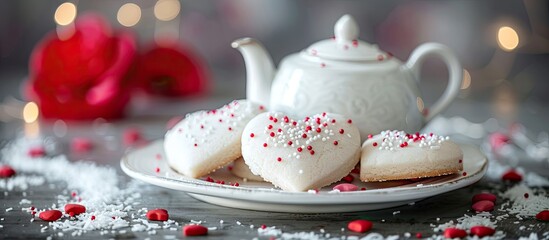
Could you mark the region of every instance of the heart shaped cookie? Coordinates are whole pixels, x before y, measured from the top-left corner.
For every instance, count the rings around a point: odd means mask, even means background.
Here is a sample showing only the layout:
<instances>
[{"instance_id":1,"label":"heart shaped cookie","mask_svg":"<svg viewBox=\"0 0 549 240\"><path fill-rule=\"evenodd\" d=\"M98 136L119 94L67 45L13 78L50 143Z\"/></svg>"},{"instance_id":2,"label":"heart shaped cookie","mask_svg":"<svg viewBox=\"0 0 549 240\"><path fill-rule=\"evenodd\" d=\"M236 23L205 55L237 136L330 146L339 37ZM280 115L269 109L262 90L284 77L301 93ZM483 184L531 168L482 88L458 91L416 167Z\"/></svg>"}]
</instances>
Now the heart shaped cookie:
<instances>
[{"instance_id":1,"label":"heart shaped cookie","mask_svg":"<svg viewBox=\"0 0 549 240\"><path fill-rule=\"evenodd\" d=\"M283 113L261 113L249 122L242 135L242 156L252 172L286 191L305 191L322 187L338 181L349 173L359 161L360 153L360 136L358 128L353 124L351 120L337 114L325 113L319 114L300 120L294 120Z\"/></svg>"},{"instance_id":2,"label":"heart shaped cookie","mask_svg":"<svg viewBox=\"0 0 549 240\"><path fill-rule=\"evenodd\" d=\"M247 123L255 116L264 111L264 107L245 100L236 100L218 109L209 111L199 111L188 115L165 134L164 147L168 163L172 168L185 175L196 178L201 177L225 165L241 156L241 140L242 132Z\"/></svg>"},{"instance_id":3,"label":"heart shaped cookie","mask_svg":"<svg viewBox=\"0 0 549 240\"><path fill-rule=\"evenodd\" d=\"M380 134L369 138L362 145L360 179L365 182L395 180L431 177L456 173L463 169L462 161L463 155L461 148L447 137L443 137L432 133L426 134L409 134L402 131L384 131Z\"/></svg>"}]
</instances>

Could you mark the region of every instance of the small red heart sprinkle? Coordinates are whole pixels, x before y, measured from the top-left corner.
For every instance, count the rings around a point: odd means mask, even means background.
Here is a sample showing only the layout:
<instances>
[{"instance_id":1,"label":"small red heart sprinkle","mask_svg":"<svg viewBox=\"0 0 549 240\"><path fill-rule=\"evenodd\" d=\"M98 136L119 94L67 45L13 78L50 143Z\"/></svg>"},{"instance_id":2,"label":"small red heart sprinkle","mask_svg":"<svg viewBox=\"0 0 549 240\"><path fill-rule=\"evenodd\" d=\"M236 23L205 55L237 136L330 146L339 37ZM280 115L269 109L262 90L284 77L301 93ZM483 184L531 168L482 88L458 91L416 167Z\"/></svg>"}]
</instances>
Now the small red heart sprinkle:
<instances>
[{"instance_id":1,"label":"small red heart sprinkle","mask_svg":"<svg viewBox=\"0 0 549 240\"><path fill-rule=\"evenodd\" d=\"M518 182L522 181L522 177L519 173L514 170L510 170L508 171L502 175L502 180L507 181L514 182Z\"/></svg>"},{"instance_id":2,"label":"small red heart sprinkle","mask_svg":"<svg viewBox=\"0 0 549 240\"><path fill-rule=\"evenodd\" d=\"M1 166L0 167L0 178L9 178L15 175L16 173L14 169L11 166L5 165Z\"/></svg>"},{"instance_id":3,"label":"small red heart sprinkle","mask_svg":"<svg viewBox=\"0 0 549 240\"><path fill-rule=\"evenodd\" d=\"M41 157L45 156L46 152L44 148L41 146L37 146L39 147L34 147L30 149L29 148L28 154L30 157L35 158Z\"/></svg>"},{"instance_id":4,"label":"small red heart sprinkle","mask_svg":"<svg viewBox=\"0 0 549 240\"><path fill-rule=\"evenodd\" d=\"M64 208L66 213L72 216L80 214L86 212L86 210L85 206L78 204L66 204Z\"/></svg>"},{"instance_id":5,"label":"small red heart sprinkle","mask_svg":"<svg viewBox=\"0 0 549 240\"><path fill-rule=\"evenodd\" d=\"M544 210L540 212L535 216L537 220L544 221L549 221L549 210Z\"/></svg>"},{"instance_id":6,"label":"small red heart sprinkle","mask_svg":"<svg viewBox=\"0 0 549 240\"><path fill-rule=\"evenodd\" d=\"M47 210L43 212L42 211L39 215L39 218L45 221L49 221L52 222L57 220L61 218L62 216L62 212L58 210Z\"/></svg>"},{"instance_id":7,"label":"small red heart sprinkle","mask_svg":"<svg viewBox=\"0 0 549 240\"><path fill-rule=\"evenodd\" d=\"M264 224L262 224L261 227L261 229L266 229L268 227Z\"/></svg>"},{"instance_id":8,"label":"small red heart sprinkle","mask_svg":"<svg viewBox=\"0 0 549 240\"><path fill-rule=\"evenodd\" d=\"M93 147L93 143L90 139L79 137L75 138L73 138L71 144L72 150L76 152L87 152L91 151Z\"/></svg>"},{"instance_id":9,"label":"small red heart sprinkle","mask_svg":"<svg viewBox=\"0 0 549 240\"><path fill-rule=\"evenodd\" d=\"M475 203L479 201L485 200L490 201L495 203L497 199L496 195L489 193L481 193L474 195L472 199L472 202Z\"/></svg>"},{"instance_id":10,"label":"small red heart sprinkle","mask_svg":"<svg viewBox=\"0 0 549 240\"><path fill-rule=\"evenodd\" d=\"M342 178L342 182L343 181L347 183L351 183L354 179L354 178L353 176L349 174L349 175L346 176Z\"/></svg>"},{"instance_id":11,"label":"small red heart sprinkle","mask_svg":"<svg viewBox=\"0 0 549 240\"><path fill-rule=\"evenodd\" d=\"M156 209L152 210L149 210L146 215L147 219L151 220L152 221L167 221L169 217L168 211L164 209Z\"/></svg>"},{"instance_id":12,"label":"small red heart sprinkle","mask_svg":"<svg viewBox=\"0 0 549 240\"><path fill-rule=\"evenodd\" d=\"M341 183L343 184L339 184L333 187L333 190L339 190L341 192L353 191L357 191L359 187L353 184L347 183Z\"/></svg>"},{"instance_id":13,"label":"small red heart sprinkle","mask_svg":"<svg viewBox=\"0 0 549 240\"><path fill-rule=\"evenodd\" d=\"M447 238L452 238L450 239L457 238L462 238L467 236L467 232L464 230L456 228L447 228L444 232L444 237Z\"/></svg>"},{"instance_id":14,"label":"small red heart sprinkle","mask_svg":"<svg viewBox=\"0 0 549 240\"><path fill-rule=\"evenodd\" d=\"M183 235L186 236L202 236L207 235L208 231L209 230L205 227L200 225L187 225L183 227Z\"/></svg>"},{"instance_id":15,"label":"small red heart sprinkle","mask_svg":"<svg viewBox=\"0 0 549 240\"><path fill-rule=\"evenodd\" d=\"M470 233L481 238L487 236L491 236L495 233L495 229L489 227L483 226L474 226L470 229Z\"/></svg>"},{"instance_id":16,"label":"small red heart sprinkle","mask_svg":"<svg viewBox=\"0 0 549 240\"><path fill-rule=\"evenodd\" d=\"M422 238L422 234L418 232L417 234L416 232L416 238L421 239Z\"/></svg>"},{"instance_id":17,"label":"small red heart sprinkle","mask_svg":"<svg viewBox=\"0 0 549 240\"><path fill-rule=\"evenodd\" d=\"M373 223L367 220L355 220L348 223L348 228L349 230L354 232L363 233L368 231L372 228L373 224Z\"/></svg>"},{"instance_id":18,"label":"small red heart sprinkle","mask_svg":"<svg viewBox=\"0 0 549 240\"><path fill-rule=\"evenodd\" d=\"M477 202L472 205L472 209L476 211L477 212L492 211L494 208L494 203L491 201L486 200L482 200Z\"/></svg>"},{"instance_id":19,"label":"small red heart sprinkle","mask_svg":"<svg viewBox=\"0 0 549 240\"><path fill-rule=\"evenodd\" d=\"M137 128L129 128L125 130L123 134L123 143L128 146L131 145L132 145L142 140L142 136L141 131Z\"/></svg>"}]
</instances>

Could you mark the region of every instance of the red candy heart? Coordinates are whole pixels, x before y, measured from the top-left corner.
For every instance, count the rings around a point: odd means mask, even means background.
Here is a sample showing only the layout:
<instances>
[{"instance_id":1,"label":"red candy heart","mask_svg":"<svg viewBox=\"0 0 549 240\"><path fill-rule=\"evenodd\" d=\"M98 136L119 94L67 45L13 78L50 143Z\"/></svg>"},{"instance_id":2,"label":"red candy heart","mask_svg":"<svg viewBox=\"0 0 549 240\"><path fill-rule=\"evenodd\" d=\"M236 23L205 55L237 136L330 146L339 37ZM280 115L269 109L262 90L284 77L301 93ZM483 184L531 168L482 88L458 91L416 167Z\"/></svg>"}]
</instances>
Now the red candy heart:
<instances>
[{"instance_id":1,"label":"red candy heart","mask_svg":"<svg viewBox=\"0 0 549 240\"><path fill-rule=\"evenodd\" d=\"M479 201L485 200L490 201L495 203L497 198L496 195L489 193L481 193L474 195L472 199L472 202L475 203Z\"/></svg>"},{"instance_id":2,"label":"red candy heart","mask_svg":"<svg viewBox=\"0 0 549 240\"><path fill-rule=\"evenodd\" d=\"M522 181L522 176L514 170L510 170L508 171L502 175L502 180L507 181L514 182L518 182Z\"/></svg>"},{"instance_id":3,"label":"red candy heart","mask_svg":"<svg viewBox=\"0 0 549 240\"><path fill-rule=\"evenodd\" d=\"M0 166L0 178L8 178L14 176L16 173L14 169L7 165L3 165L5 166Z\"/></svg>"},{"instance_id":4,"label":"red candy heart","mask_svg":"<svg viewBox=\"0 0 549 240\"><path fill-rule=\"evenodd\" d=\"M28 150L28 155L33 158L36 158L45 156L46 152L44 148L40 146L36 147L34 147Z\"/></svg>"},{"instance_id":5,"label":"red candy heart","mask_svg":"<svg viewBox=\"0 0 549 240\"><path fill-rule=\"evenodd\" d=\"M62 216L62 212L58 210L48 210L44 211L39 214L39 218L45 221L49 221L52 222L57 220L61 218Z\"/></svg>"},{"instance_id":6,"label":"red candy heart","mask_svg":"<svg viewBox=\"0 0 549 240\"><path fill-rule=\"evenodd\" d=\"M358 186L354 185L355 184L345 183L341 183L343 184L339 184L333 187L333 190L339 190L341 192L354 191L358 190Z\"/></svg>"},{"instance_id":7,"label":"red candy heart","mask_svg":"<svg viewBox=\"0 0 549 240\"><path fill-rule=\"evenodd\" d=\"M456 228L447 228L444 232L444 237L447 238L452 238L450 239L457 238L462 238L467 236L467 232L464 230Z\"/></svg>"},{"instance_id":8,"label":"red candy heart","mask_svg":"<svg viewBox=\"0 0 549 240\"><path fill-rule=\"evenodd\" d=\"M536 219L537 219L541 221L549 221L549 210L544 210L535 215Z\"/></svg>"},{"instance_id":9,"label":"red candy heart","mask_svg":"<svg viewBox=\"0 0 549 240\"><path fill-rule=\"evenodd\" d=\"M124 144L128 146L133 145L141 141L142 140L142 136L140 130L137 128L129 128L125 130L123 134L123 140Z\"/></svg>"},{"instance_id":10,"label":"red candy heart","mask_svg":"<svg viewBox=\"0 0 549 240\"><path fill-rule=\"evenodd\" d=\"M93 143L90 139L79 137L75 138L73 138L71 144L73 151L78 152L89 152L93 147Z\"/></svg>"},{"instance_id":11,"label":"red candy heart","mask_svg":"<svg viewBox=\"0 0 549 240\"><path fill-rule=\"evenodd\" d=\"M64 208L65 209L65 213L69 214L71 217L82 213L86 212L86 210L85 206L78 204L66 204Z\"/></svg>"},{"instance_id":12,"label":"red candy heart","mask_svg":"<svg viewBox=\"0 0 549 240\"><path fill-rule=\"evenodd\" d=\"M183 227L183 235L186 236L200 236L207 235L208 231L209 230L205 227L200 225L187 225Z\"/></svg>"},{"instance_id":13,"label":"red candy heart","mask_svg":"<svg viewBox=\"0 0 549 240\"><path fill-rule=\"evenodd\" d=\"M475 235L481 238L487 236L491 236L495 233L495 229L489 227L483 226L475 226L470 229L471 234Z\"/></svg>"},{"instance_id":14,"label":"red candy heart","mask_svg":"<svg viewBox=\"0 0 549 240\"><path fill-rule=\"evenodd\" d=\"M154 221L167 221L169 217L168 211L164 209L155 209L153 210L149 210L146 215L147 219Z\"/></svg>"},{"instance_id":15,"label":"red candy heart","mask_svg":"<svg viewBox=\"0 0 549 240\"><path fill-rule=\"evenodd\" d=\"M472 209L476 211L477 212L484 212L484 211L488 212L493 210L494 208L494 203L490 201L486 200L482 200L477 202L472 205Z\"/></svg>"},{"instance_id":16,"label":"red candy heart","mask_svg":"<svg viewBox=\"0 0 549 240\"><path fill-rule=\"evenodd\" d=\"M373 223L367 220L355 220L348 223L348 229L354 232L363 233L368 231L372 228L373 224Z\"/></svg>"}]
</instances>

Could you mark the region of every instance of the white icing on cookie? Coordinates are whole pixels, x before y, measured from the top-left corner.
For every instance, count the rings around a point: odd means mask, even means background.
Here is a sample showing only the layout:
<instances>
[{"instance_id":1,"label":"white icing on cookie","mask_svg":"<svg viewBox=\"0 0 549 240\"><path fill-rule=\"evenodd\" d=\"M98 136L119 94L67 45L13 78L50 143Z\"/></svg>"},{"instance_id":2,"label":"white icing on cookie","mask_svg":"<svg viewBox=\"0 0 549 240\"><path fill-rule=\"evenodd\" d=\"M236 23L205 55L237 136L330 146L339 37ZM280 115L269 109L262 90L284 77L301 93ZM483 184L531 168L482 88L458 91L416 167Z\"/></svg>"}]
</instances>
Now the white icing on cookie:
<instances>
[{"instance_id":1,"label":"white icing on cookie","mask_svg":"<svg viewBox=\"0 0 549 240\"><path fill-rule=\"evenodd\" d=\"M249 122L242 135L242 154L246 163L254 174L258 174L266 180L287 191L305 191L322 187L339 180L350 172L359 160L360 150L360 135L358 129L351 120L337 114L325 113L319 114L300 120L294 120L281 113L262 113Z\"/></svg>"},{"instance_id":2,"label":"white icing on cookie","mask_svg":"<svg viewBox=\"0 0 549 240\"><path fill-rule=\"evenodd\" d=\"M244 100L236 100L216 110L204 111L199 111L188 115L165 134L164 146L168 162L170 166L179 172L185 175L196 178L203 176L225 165L241 156L241 138L242 132L247 123L255 116L264 111L264 107Z\"/></svg>"},{"instance_id":3,"label":"white icing on cookie","mask_svg":"<svg viewBox=\"0 0 549 240\"><path fill-rule=\"evenodd\" d=\"M459 146L453 142L447 137L437 135L432 133L426 134L409 134L402 131L392 130L393 131L382 131L379 135L369 137L363 144L362 148L360 177L362 181L381 181L430 177L456 173L462 170L462 164L463 154Z\"/></svg>"}]
</instances>

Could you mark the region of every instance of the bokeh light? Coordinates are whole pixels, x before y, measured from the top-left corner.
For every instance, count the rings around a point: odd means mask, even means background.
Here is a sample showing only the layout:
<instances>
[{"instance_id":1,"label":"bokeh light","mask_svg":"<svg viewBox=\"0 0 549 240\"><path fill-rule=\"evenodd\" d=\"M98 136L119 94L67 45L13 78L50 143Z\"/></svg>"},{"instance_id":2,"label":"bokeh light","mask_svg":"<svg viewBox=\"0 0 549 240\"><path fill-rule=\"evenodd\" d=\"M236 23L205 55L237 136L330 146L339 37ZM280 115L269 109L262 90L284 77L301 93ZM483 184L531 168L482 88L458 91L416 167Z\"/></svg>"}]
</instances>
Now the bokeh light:
<instances>
[{"instance_id":1,"label":"bokeh light","mask_svg":"<svg viewBox=\"0 0 549 240\"><path fill-rule=\"evenodd\" d=\"M75 4L69 2L65 2L60 5L59 6L56 10L54 15L54 19L57 24L63 26L64 26L68 25L72 23L76 17L77 13L77 9Z\"/></svg>"},{"instance_id":2,"label":"bokeh light","mask_svg":"<svg viewBox=\"0 0 549 240\"><path fill-rule=\"evenodd\" d=\"M30 123L34 122L38 119L39 113L39 109L36 103L34 102L29 102L24 106L23 111L23 118L26 123Z\"/></svg>"},{"instance_id":3,"label":"bokeh light","mask_svg":"<svg viewBox=\"0 0 549 240\"><path fill-rule=\"evenodd\" d=\"M117 15L117 19L120 24L126 27L131 27L135 25L140 21L141 17L141 8L137 5L133 3L127 3L123 5L122 5L118 11Z\"/></svg>"},{"instance_id":4,"label":"bokeh light","mask_svg":"<svg viewBox=\"0 0 549 240\"><path fill-rule=\"evenodd\" d=\"M465 89L469 88L471 84L471 76L469 72L465 69L463 71L463 78L461 86L462 91L464 89Z\"/></svg>"},{"instance_id":5,"label":"bokeh light","mask_svg":"<svg viewBox=\"0 0 549 240\"><path fill-rule=\"evenodd\" d=\"M518 46L519 42L519 37L516 31L512 28L507 26L502 26L504 27L499 28L497 38L500 48L506 51L511 51L515 49Z\"/></svg>"},{"instance_id":6,"label":"bokeh light","mask_svg":"<svg viewBox=\"0 0 549 240\"><path fill-rule=\"evenodd\" d=\"M158 0L154 7L154 14L157 19L163 21L168 21L172 20L177 17L180 11L180 2L177 0Z\"/></svg>"}]
</instances>

